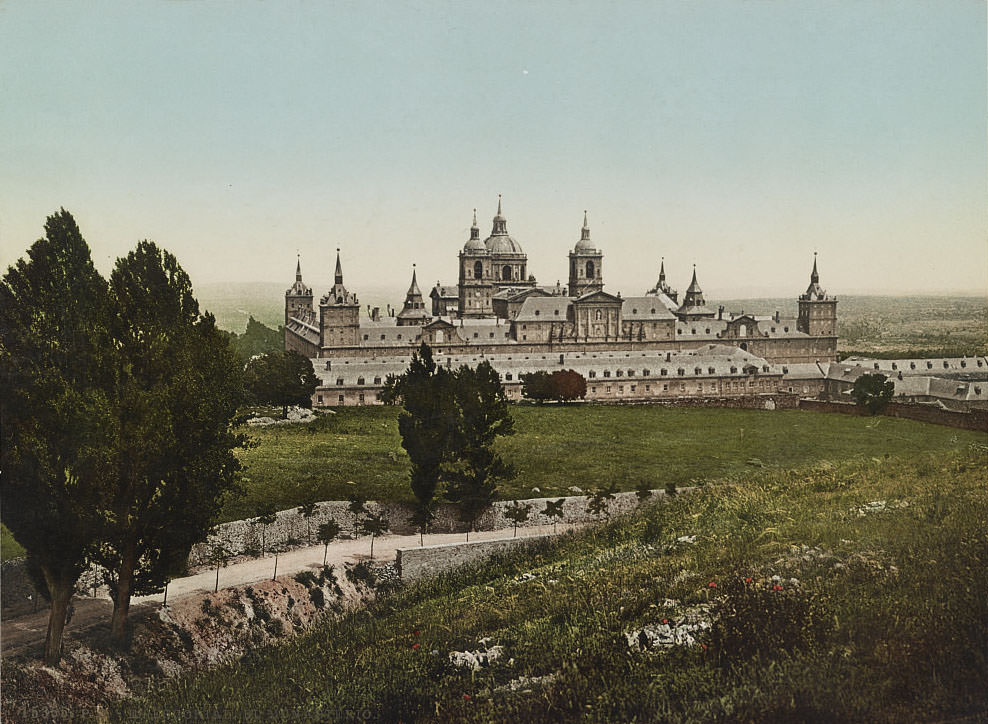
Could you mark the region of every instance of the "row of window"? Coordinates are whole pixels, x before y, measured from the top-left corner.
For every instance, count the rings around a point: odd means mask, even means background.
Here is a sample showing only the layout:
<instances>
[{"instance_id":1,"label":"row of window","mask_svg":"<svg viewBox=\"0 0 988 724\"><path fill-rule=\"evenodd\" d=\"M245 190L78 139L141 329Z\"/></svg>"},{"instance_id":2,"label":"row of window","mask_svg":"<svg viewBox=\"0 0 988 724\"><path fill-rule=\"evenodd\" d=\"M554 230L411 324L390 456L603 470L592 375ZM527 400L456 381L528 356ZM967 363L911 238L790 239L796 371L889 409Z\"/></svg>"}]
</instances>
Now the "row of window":
<instances>
[{"instance_id":1,"label":"row of window","mask_svg":"<svg viewBox=\"0 0 988 724\"><path fill-rule=\"evenodd\" d=\"M942 365L944 369L950 369L950 364L948 360L943 360ZM959 365L962 368L966 368L967 364L966 360L960 360ZM927 369L933 369L933 362L928 360L926 364ZM977 358L976 363L978 367L983 367L983 360ZM892 370L898 370L898 364L894 362L890 365ZM910 362L910 369L916 369L916 362ZM874 369L880 369L880 365L876 362L873 366Z\"/></svg>"}]
</instances>

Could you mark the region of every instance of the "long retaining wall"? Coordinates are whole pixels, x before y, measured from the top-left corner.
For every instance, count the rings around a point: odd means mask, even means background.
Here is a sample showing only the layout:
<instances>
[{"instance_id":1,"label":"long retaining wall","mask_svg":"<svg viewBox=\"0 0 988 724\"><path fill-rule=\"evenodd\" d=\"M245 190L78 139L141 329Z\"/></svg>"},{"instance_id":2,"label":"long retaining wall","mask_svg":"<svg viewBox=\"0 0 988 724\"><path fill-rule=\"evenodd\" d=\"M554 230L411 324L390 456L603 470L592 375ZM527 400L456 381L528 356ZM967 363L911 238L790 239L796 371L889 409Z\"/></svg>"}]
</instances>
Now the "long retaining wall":
<instances>
[{"instance_id":1,"label":"long retaining wall","mask_svg":"<svg viewBox=\"0 0 988 724\"><path fill-rule=\"evenodd\" d=\"M397 549L396 566L402 580L408 581L437 575L465 564L479 561L512 548L544 541L552 537L548 535L535 535L537 536L516 537L493 540L433 545L421 547L401 548Z\"/></svg>"},{"instance_id":2,"label":"long retaining wall","mask_svg":"<svg viewBox=\"0 0 988 724\"><path fill-rule=\"evenodd\" d=\"M269 554L276 549L280 551L316 544L316 533L320 524L334 520L342 530L341 537L352 537L354 533L354 517L345 501L327 501L318 504L315 515L307 520L296 507L278 512L273 523L262 527L255 518L229 522L217 525L206 541L193 547L188 560L189 571L212 564L214 551L218 546L226 559L244 556L259 556L263 550ZM0 592L0 612L3 618L24 614L33 610L37 596L27 574L23 558L3 563L3 577ZM547 502L558 498L537 498L519 501L530 506L530 516L525 525L545 525L590 522L596 518L587 511L588 496L572 495L563 498L562 517L551 518L543 514ZM410 504L393 502L367 502L367 510L388 518L390 533L411 534L418 530L411 520L414 509ZM436 533L466 532L468 526L459 519L459 509L451 504L442 504L436 507L436 516L429 530ZM513 528L514 524L505 514L511 502L497 501L479 517L475 526L477 530L497 530ZM608 505L608 515L630 512L641 503L635 492L616 493ZM87 570L77 585L79 595L92 595L95 571ZM654 490L650 501L665 496L664 490ZM106 588L97 586L97 594L106 595Z\"/></svg>"},{"instance_id":3,"label":"long retaining wall","mask_svg":"<svg viewBox=\"0 0 988 724\"><path fill-rule=\"evenodd\" d=\"M988 411L976 409L964 412L946 410L930 405L890 402L882 415L977 431L988 431ZM857 405L839 402L804 399L799 402L800 409L844 414L856 416L866 416L868 413Z\"/></svg>"}]
</instances>

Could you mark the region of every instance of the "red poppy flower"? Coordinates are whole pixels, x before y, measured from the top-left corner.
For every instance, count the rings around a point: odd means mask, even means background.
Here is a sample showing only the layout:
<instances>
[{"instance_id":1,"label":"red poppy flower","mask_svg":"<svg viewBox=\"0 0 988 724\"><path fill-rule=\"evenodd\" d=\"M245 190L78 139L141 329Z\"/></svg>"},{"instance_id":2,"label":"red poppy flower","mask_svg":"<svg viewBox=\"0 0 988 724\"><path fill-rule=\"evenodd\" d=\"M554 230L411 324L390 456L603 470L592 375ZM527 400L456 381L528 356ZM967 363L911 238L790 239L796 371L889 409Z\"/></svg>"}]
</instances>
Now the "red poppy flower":
<instances>
[{"instance_id":1,"label":"red poppy flower","mask_svg":"<svg viewBox=\"0 0 988 724\"><path fill-rule=\"evenodd\" d=\"M420 635L420 631L418 630L414 630L413 633L414 636L416 636Z\"/></svg>"},{"instance_id":2,"label":"red poppy flower","mask_svg":"<svg viewBox=\"0 0 988 724\"><path fill-rule=\"evenodd\" d=\"M663 620L662 618L662 622L663 624L667 624L669 623L668 619L664 618Z\"/></svg>"},{"instance_id":3,"label":"red poppy flower","mask_svg":"<svg viewBox=\"0 0 988 724\"><path fill-rule=\"evenodd\" d=\"M414 643L411 648L414 650L416 650L421 647L419 643Z\"/></svg>"},{"instance_id":4,"label":"red poppy flower","mask_svg":"<svg viewBox=\"0 0 988 724\"><path fill-rule=\"evenodd\" d=\"M463 699L466 700L470 700L470 698L471 698L469 694L463 694Z\"/></svg>"},{"instance_id":5,"label":"red poppy flower","mask_svg":"<svg viewBox=\"0 0 988 724\"><path fill-rule=\"evenodd\" d=\"M750 583L752 582L752 578L751 577L747 577L744 579L745 583Z\"/></svg>"},{"instance_id":6,"label":"red poppy flower","mask_svg":"<svg viewBox=\"0 0 988 724\"><path fill-rule=\"evenodd\" d=\"M701 644L701 648L704 650L707 650L708 648L706 644Z\"/></svg>"},{"instance_id":7,"label":"red poppy flower","mask_svg":"<svg viewBox=\"0 0 988 724\"><path fill-rule=\"evenodd\" d=\"M708 584L709 589L710 588L716 588L717 586L716 582L712 581Z\"/></svg>"},{"instance_id":8,"label":"red poppy flower","mask_svg":"<svg viewBox=\"0 0 988 724\"><path fill-rule=\"evenodd\" d=\"M783 590L783 587L781 585L777 584L773 586L773 590L775 591L779 591Z\"/></svg>"}]
</instances>

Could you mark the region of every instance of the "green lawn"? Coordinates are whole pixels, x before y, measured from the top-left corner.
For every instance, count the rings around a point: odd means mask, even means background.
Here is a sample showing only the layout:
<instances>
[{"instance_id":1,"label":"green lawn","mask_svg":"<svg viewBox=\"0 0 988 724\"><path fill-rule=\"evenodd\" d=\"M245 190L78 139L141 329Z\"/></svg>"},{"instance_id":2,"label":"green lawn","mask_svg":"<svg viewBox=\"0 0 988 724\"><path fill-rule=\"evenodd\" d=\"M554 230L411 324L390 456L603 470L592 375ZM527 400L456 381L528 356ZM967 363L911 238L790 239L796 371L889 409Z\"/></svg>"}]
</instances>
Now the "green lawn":
<instances>
[{"instance_id":1,"label":"green lawn","mask_svg":"<svg viewBox=\"0 0 988 724\"><path fill-rule=\"evenodd\" d=\"M499 441L500 452L519 469L517 479L501 487L501 498L531 497L536 486L544 496L565 494L571 485L586 490L614 482L622 489L634 489L642 481L659 488L670 482L683 485L695 480L729 478L755 466L788 467L821 460L838 461L852 456L881 457L917 450L944 452L974 442L986 442L985 434L891 418L866 418L802 411L767 411L665 408L656 406L513 406L517 434ZM320 499L344 499L357 491L369 499L409 499L407 457L401 447L396 422L399 409L388 407L343 408L308 425L250 429L249 435L258 445L242 454L246 480L246 495L228 501L223 516L229 520L251 516L260 501L270 501L283 510L298 504L310 490Z\"/></svg>"},{"instance_id":2,"label":"green lawn","mask_svg":"<svg viewBox=\"0 0 988 724\"><path fill-rule=\"evenodd\" d=\"M888 460L835 454L836 462L782 470L751 470L734 485L709 486L615 522L385 596L367 610L320 623L303 636L221 668L161 683L144 698L119 704L109 713L112 722L184 721L189 711L214 722L245 721L264 713L288 721L364 721L538 722L905 722L982 721L988 713L988 542L983 527L988 515L988 447L973 445L958 451L908 454ZM643 652L629 643L643 627L695 625L700 620L712 628L693 628L694 640ZM449 665L449 652L476 649L483 638L505 649L500 661L475 673ZM785 414L771 419L812 422L812 417ZM803 444L778 444L790 456ZM827 455L842 448L823 439ZM754 416L738 416L748 429ZM888 445L884 436L866 447Z\"/></svg>"}]
</instances>

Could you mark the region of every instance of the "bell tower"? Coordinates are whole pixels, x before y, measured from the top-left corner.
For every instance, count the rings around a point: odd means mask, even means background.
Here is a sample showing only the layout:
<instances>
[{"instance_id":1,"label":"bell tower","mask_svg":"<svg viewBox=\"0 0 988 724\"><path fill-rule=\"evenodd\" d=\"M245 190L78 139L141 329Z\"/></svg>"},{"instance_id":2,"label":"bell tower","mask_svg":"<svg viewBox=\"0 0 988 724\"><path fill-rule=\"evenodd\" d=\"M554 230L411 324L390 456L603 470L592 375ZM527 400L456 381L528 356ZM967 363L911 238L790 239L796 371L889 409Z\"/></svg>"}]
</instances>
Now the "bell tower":
<instances>
[{"instance_id":1,"label":"bell tower","mask_svg":"<svg viewBox=\"0 0 988 724\"><path fill-rule=\"evenodd\" d=\"M602 251L596 248L590 236L587 214L585 209L581 238L569 254L569 280L568 289L570 297L577 297L603 289L602 270Z\"/></svg>"},{"instance_id":2,"label":"bell tower","mask_svg":"<svg viewBox=\"0 0 988 724\"><path fill-rule=\"evenodd\" d=\"M349 347L358 345L359 333L359 303L356 295L347 291L343 284L343 275L339 248L337 254L334 286L320 299L320 347L324 349L328 347Z\"/></svg>"},{"instance_id":3,"label":"bell tower","mask_svg":"<svg viewBox=\"0 0 988 724\"><path fill-rule=\"evenodd\" d=\"M811 336L837 336L837 299L828 295L819 283L816 254L814 252L814 262L809 286L804 294L798 298L798 309L797 330Z\"/></svg>"},{"instance_id":4,"label":"bell tower","mask_svg":"<svg viewBox=\"0 0 988 724\"><path fill-rule=\"evenodd\" d=\"M292 317L310 321L314 314L312 289L303 284L299 256L297 263L295 282L285 293L285 324L286 328Z\"/></svg>"}]
</instances>

